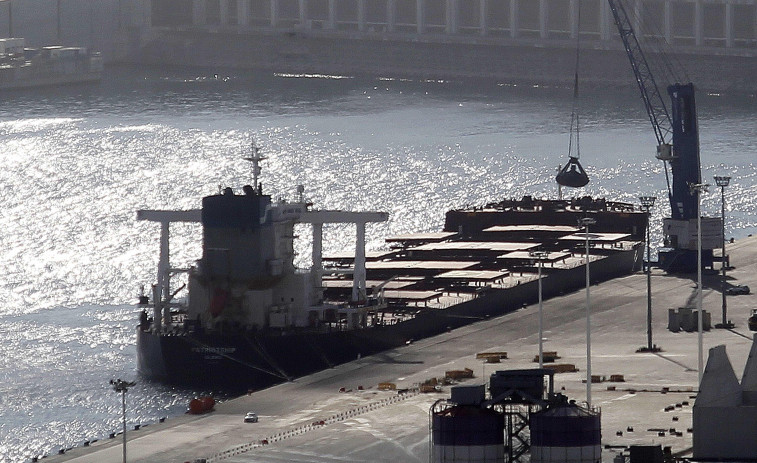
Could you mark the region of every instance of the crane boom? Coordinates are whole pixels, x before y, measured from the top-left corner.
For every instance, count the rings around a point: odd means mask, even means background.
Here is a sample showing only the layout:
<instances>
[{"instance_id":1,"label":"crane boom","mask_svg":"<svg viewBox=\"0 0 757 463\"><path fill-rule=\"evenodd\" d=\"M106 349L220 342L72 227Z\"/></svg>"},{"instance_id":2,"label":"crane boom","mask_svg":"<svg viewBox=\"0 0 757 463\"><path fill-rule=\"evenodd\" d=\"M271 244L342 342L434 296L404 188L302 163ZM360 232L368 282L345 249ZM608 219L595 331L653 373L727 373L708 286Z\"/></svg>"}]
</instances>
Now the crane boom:
<instances>
[{"instance_id":1,"label":"crane boom","mask_svg":"<svg viewBox=\"0 0 757 463\"><path fill-rule=\"evenodd\" d=\"M608 0L614 20L630 62L650 121L658 143L658 158L665 160L671 154L669 148L659 148L670 145L670 137L672 133L672 122L666 106L642 49L639 43L626 10L621 2L614 0Z\"/></svg>"}]
</instances>

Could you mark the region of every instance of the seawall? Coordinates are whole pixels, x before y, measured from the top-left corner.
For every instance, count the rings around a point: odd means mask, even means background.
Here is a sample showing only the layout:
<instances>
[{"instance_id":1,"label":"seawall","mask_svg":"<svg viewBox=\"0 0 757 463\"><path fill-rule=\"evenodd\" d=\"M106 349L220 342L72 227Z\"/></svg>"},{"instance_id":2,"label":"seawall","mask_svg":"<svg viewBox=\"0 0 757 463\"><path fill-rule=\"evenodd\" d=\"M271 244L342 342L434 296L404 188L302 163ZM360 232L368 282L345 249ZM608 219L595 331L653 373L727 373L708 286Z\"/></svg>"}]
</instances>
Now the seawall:
<instances>
[{"instance_id":1,"label":"seawall","mask_svg":"<svg viewBox=\"0 0 757 463\"><path fill-rule=\"evenodd\" d=\"M447 80L484 78L508 84L549 85L571 85L574 79L576 52L574 43L548 44L533 41L472 39L454 40L445 35L403 36L379 34L367 35L297 30L263 30L246 32L165 28L153 30L138 53L131 56L130 61L155 65L184 65L223 68L253 69L284 73L340 75ZM731 91L757 93L757 84L752 77L757 74L757 57L683 52L673 58L687 73L680 79L692 81L702 90L720 92ZM635 86L631 67L624 51L619 47L582 49L580 55L580 78L583 85Z\"/></svg>"}]
</instances>

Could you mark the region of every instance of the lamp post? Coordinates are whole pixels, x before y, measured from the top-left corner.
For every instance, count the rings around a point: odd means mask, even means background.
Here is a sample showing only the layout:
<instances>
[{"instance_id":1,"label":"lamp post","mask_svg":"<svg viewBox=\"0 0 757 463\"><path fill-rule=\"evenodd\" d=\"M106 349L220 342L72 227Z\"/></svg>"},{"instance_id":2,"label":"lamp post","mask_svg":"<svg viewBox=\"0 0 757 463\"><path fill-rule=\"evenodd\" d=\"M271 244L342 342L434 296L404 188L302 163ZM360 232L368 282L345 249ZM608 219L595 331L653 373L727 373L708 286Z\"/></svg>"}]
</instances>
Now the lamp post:
<instances>
[{"instance_id":1,"label":"lamp post","mask_svg":"<svg viewBox=\"0 0 757 463\"><path fill-rule=\"evenodd\" d=\"M586 275L586 338L587 360L586 391L587 405L591 405L591 384L592 379L591 368L591 324L590 317L591 313L590 306L590 265L589 242L589 225L595 224L596 220L592 218L583 218L580 223L585 227L585 231Z\"/></svg>"},{"instance_id":2,"label":"lamp post","mask_svg":"<svg viewBox=\"0 0 757 463\"><path fill-rule=\"evenodd\" d=\"M716 183L721 189L721 211L722 233L721 274L722 311L722 321L721 328L732 328L734 325L727 320L726 284L726 266L725 233L725 201L724 190L729 184L731 177L729 176L714 176Z\"/></svg>"},{"instance_id":3,"label":"lamp post","mask_svg":"<svg viewBox=\"0 0 757 463\"><path fill-rule=\"evenodd\" d=\"M126 413L125 398L125 394L128 390L128 388L133 386L137 383L133 382L130 382L119 379L117 380L110 380L110 383L113 387L114 391L122 393L122 408L123 430L123 463L126 463Z\"/></svg>"},{"instance_id":4,"label":"lamp post","mask_svg":"<svg viewBox=\"0 0 757 463\"><path fill-rule=\"evenodd\" d=\"M703 328L702 299L702 247L701 224L701 192L706 192L709 184L690 184L690 194L696 195L697 201L697 289L698 335L698 373L699 385L701 386L704 365L703 342Z\"/></svg>"},{"instance_id":5,"label":"lamp post","mask_svg":"<svg viewBox=\"0 0 757 463\"><path fill-rule=\"evenodd\" d=\"M14 37L13 28L13 19L12 0L7 1L8 7L8 37Z\"/></svg>"},{"instance_id":6,"label":"lamp post","mask_svg":"<svg viewBox=\"0 0 757 463\"><path fill-rule=\"evenodd\" d=\"M642 208L646 214L647 218L646 235L646 269L647 283L647 345L646 352L654 352L658 350L652 343L652 310L651 287L651 257L650 228L650 212L657 198L653 196L643 196L639 198L642 204ZM640 351L644 351L643 347Z\"/></svg>"},{"instance_id":7,"label":"lamp post","mask_svg":"<svg viewBox=\"0 0 757 463\"><path fill-rule=\"evenodd\" d=\"M543 307L542 276L543 260L547 257L549 253L545 251L532 251L528 254L533 258L538 259L538 296L539 312L538 318L539 354L539 369L543 368Z\"/></svg>"},{"instance_id":8,"label":"lamp post","mask_svg":"<svg viewBox=\"0 0 757 463\"><path fill-rule=\"evenodd\" d=\"M56 30L57 32L56 37L58 44L58 45L62 45L61 32L61 0L57 0L56 3Z\"/></svg>"}]
</instances>

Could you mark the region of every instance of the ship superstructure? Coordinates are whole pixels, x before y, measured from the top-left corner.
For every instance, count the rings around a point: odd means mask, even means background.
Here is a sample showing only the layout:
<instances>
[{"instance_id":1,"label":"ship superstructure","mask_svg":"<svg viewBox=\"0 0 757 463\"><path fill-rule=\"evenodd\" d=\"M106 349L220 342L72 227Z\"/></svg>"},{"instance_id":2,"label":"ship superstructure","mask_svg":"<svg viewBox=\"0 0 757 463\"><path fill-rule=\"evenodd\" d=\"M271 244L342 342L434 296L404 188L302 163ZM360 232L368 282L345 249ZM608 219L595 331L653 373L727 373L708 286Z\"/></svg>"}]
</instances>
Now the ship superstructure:
<instances>
[{"instance_id":1,"label":"ship superstructure","mask_svg":"<svg viewBox=\"0 0 757 463\"><path fill-rule=\"evenodd\" d=\"M227 187L218 194L203 198L201 210L175 211L144 210L138 211L138 219L162 223L161 248L157 281L152 290L152 303L143 295L140 303L152 306L152 318L145 310L140 324L139 349L139 369L144 375L172 379L172 364L166 363L161 344L166 338L178 336L192 345L193 353L206 354L205 360L221 360L218 354L236 353L237 347L219 347L209 340L217 335L225 339L254 334L281 335L288 329L315 336L333 330L367 328L370 324L369 313L374 313L379 304L378 298L367 298L365 284L365 228L367 223L385 221L387 213L313 210L303 197L304 188L298 187L299 197L294 201L273 201L258 182L260 156L257 148L253 147L254 182L237 193ZM340 301L325 301L321 280L322 227L329 223L353 223L357 227L356 256L351 297ZM176 269L169 265L169 227L172 222L200 222L203 227L203 255L190 269ZM294 266L294 226L299 223L311 223L313 230L313 267L307 272ZM182 300L175 299L184 286L174 289L171 284L172 276L187 273L187 296Z\"/></svg>"}]
</instances>

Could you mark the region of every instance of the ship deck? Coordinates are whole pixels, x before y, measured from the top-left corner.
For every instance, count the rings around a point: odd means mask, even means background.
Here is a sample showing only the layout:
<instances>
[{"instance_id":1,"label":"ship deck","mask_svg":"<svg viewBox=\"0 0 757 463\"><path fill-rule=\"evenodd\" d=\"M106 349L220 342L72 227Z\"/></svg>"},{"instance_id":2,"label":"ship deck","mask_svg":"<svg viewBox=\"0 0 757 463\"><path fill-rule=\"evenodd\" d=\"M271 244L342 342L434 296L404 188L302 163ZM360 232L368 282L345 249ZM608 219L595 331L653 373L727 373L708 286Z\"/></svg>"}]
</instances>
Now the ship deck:
<instances>
[{"instance_id":1,"label":"ship deck","mask_svg":"<svg viewBox=\"0 0 757 463\"><path fill-rule=\"evenodd\" d=\"M440 393L420 394L413 389L428 378L444 376L446 370L473 369L475 377L462 384L479 384L496 369L534 368L538 350L537 329L538 309L536 303L512 313L473 324L378 355L368 357L217 405L215 411L206 415L174 417L127 433L129 462L182 462L205 458L209 462L285 462L388 461L427 462L429 455L428 411L434 401L450 397L448 385ZM692 412L697 386L697 333L667 331L668 309L682 307L694 300L696 275L673 276L654 271L652 277L654 342L664 350L659 353L636 353L636 349L646 344L646 275L638 273L592 286L592 373L603 381L592 385L593 404L602 408L603 462L611 462L617 453L630 444L659 444L672 447L673 453L687 454L692 444ZM544 301L545 351L557 351L559 364L574 364L579 372L555 374L555 389L579 401L585 399L585 295L582 290ZM736 327L730 330L714 329L704 334L704 348L725 344L734 368L739 375L753 341L747 323L755 295L728 297L728 312ZM734 269L729 272L729 284L746 284L757 288L757 236L737 241L727 247ZM122 457L121 436L46 458L46 462L120 462ZM720 318L719 275L705 274L702 306L712 314L713 323ZM507 352L507 358L491 365L475 358L478 352ZM378 390L382 382L392 382L407 393ZM259 423L243 423L247 411L254 411L261 417ZM622 375L625 382L609 382L611 375Z\"/></svg>"},{"instance_id":2,"label":"ship deck","mask_svg":"<svg viewBox=\"0 0 757 463\"><path fill-rule=\"evenodd\" d=\"M502 205L482 210L493 213L484 219L480 208L459 210L467 217L459 232L418 233L393 236L385 240L392 250L367 253L365 267L368 279L366 286L368 293L374 295L380 290L388 304L388 311L423 309L442 309L475 299L489 289L506 290L538 279L539 265L537 254L541 254L542 276L553 279L545 294L560 284L554 281L566 281L557 291L574 290L578 285L569 274L586 263L585 243L588 237L590 248L590 261L594 263L619 253L632 252L642 244L629 233L618 233L611 230L627 227L628 217L623 217L624 226L619 226L617 220L608 228L587 234L578 227L548 223L556 218L537 216L534 220L547 222L485 226L489 222L514 220ZM355 257L343 253L324 256L323 286L325 297L332 300L351 298ZM609 208L604 200L594 200L591 204L600 208L588 209L574 208L576 213L591 213L607 222L609 217L617 219L615 209ZM523 210L530 213L547 205L553 210L563 202L544 200L513 200L507 203L531 205ZM595 279L602 281L617 273L612 263L595 267ZM623 205L622 211L628 216L641 214L629 205Z\"/></svg>"}]
</instances>

